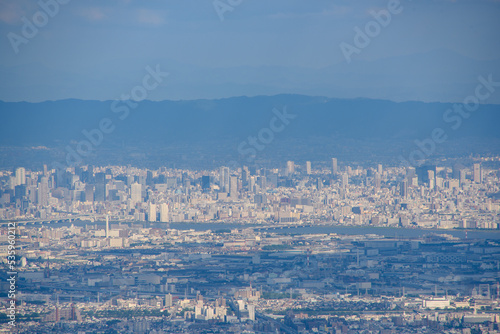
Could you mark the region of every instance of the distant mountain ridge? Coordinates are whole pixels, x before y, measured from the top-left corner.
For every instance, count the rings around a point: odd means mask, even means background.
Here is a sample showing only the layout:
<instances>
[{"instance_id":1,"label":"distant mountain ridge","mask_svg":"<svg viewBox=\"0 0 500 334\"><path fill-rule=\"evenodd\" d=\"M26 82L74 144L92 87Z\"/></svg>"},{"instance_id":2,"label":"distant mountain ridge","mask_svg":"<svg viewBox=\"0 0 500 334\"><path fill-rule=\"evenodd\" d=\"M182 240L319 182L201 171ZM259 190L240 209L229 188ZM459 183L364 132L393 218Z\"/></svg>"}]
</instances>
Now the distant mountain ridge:
<instances>
[{"instance_id":1,"label":"distant mountain ridge","mask_svg":"<svg viewBox=\"0 0 500 334\"><path fill-rule=\"evenodd\" d=\"M0 167L33 166L40 168L41 164L65 161L69 147L75 151L79 142L91 140L87 135L97 129L103 134L93 138L100 143L95 145L90 156L85 157L84 163L103 164L114 163L147 166L176 166L212 168L228 161L238 160L247 163L250 156L251 138L258 138L263 143L257 151L257 158L270 165L288 160L302 161L306 160L326 161L334 155L345 161L398 161L400 156L408 157L418 147L415 141L430 139L435 129L441 128L447 139L445 143L438 145L429 158L500 153L500 105L483 105L467 119L462 119L459 125L448 116L448 123L444 118L445 112L453 106L449 103L397 102L366 99L338 99L290 94L270 96L240 97L212 100L166 101L142 101L125 116L126 102L106 101L62 100L37 103L17 102L0 102ZM289 116L286 122L280 122L278 115L285 113Z\"/></svg>"},{"instance_id":2,"label":"distant mountain ridge","mask_svg":"<svg viewBox=\"0 0 500 334\"><path fill-rule=\"evenodd\" d=\"M115 127L108 139L129 142L184 142L227 139L242 140L251 135L256 135L260 129L267 126L273 115L273 108L280 110L286 106L288 112L297 116L279 136L283 138L329 137L334 136L353 138L413 139L428 136L435 127L443 127L451 137L499 137L500 105L483 105L456 130L451 129L452 123L446 123L442 116L452 104L440 103L405 102L399 103L381 100L361 99L336 99L298 95L277 95L273 96L241 97L213 100L169 101L141 101L135 109L130 108L130 115L122 121L119 117L121 112L113 112L113 101L101 101L65 100L36 103L16 102L0 102L0 145L51 145L83 138L82 131L97 128L101 119L109 118Z\"/></svg>"}]
</instances>

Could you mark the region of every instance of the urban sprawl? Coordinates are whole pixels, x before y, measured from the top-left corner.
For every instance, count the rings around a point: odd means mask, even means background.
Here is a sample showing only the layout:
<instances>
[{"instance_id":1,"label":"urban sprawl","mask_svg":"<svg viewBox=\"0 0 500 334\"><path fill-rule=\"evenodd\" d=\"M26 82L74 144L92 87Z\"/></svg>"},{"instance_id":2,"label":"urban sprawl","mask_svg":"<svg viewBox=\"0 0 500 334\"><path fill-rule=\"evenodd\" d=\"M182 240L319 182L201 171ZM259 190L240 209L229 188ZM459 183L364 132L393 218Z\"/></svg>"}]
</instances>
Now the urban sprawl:
<instances>
[{"instance_id":1,"label":"urban sprawl","mask_svg":"<svg viewBox=\"0 0 500 334\"><path fill-rule=\"evenodd\" d=\"M326 167L314 168L310 162L300 165L288 160L284 168L224 167L210 171L167 169L148 170L127 166L87 166L56 170L31 171L21 167L0 173L0 257L2 261L0 331L48 333L445 333L500 333L500 171L489 167L495 158L478 158L470 165L402 167L376 165L368 168L340 165L334 157ZM348 234L326 230L333 227L351 228ZM488 233L492 238L474 238L472 233ZM392 233L398 229L419 231L415 234Z\"/></svg>"}]
</instances>

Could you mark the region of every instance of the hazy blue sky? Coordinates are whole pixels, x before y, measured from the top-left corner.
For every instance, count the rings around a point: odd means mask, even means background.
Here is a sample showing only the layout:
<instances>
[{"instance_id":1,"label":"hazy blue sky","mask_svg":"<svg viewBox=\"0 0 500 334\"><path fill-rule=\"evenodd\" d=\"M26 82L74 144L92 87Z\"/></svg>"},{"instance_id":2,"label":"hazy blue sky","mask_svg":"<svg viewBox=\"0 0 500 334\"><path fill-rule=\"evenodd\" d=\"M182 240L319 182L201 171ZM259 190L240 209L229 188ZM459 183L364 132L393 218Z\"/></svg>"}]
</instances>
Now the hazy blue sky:
<instances>
[{"instance_id":1,"label":"hazy blue sky","mask_svg":"<svg viewBox=\"0 0 500 334\"><path fill-rule=\"evenodd\" d=\"M500 39L500 0L401 0L401 13L392 16L392 21L347 63L339 46L342 42L353 44L356 26L364 29L366 23L374 20L370 12L387 8L389 1L367 0L353 1L299 0L245 0L225 13L222 22L214 7L213 0L73 0L60 5L59 12L25 44L19 44L19 53L15 53L8 38L10 32L22 36L23 16L30 21L41 8L37 1L19 0L0 0L0 99L6 101L59 99L72 97L87 99L115 99L141 81L146 66L159 64L172 75L151 95L150 99L178 99L285 93L298 93L336 97L372 97L399 100L447 101L458 100L472 90L478 74L494 73L499 79Z\"/></svg>"}]
</instances>

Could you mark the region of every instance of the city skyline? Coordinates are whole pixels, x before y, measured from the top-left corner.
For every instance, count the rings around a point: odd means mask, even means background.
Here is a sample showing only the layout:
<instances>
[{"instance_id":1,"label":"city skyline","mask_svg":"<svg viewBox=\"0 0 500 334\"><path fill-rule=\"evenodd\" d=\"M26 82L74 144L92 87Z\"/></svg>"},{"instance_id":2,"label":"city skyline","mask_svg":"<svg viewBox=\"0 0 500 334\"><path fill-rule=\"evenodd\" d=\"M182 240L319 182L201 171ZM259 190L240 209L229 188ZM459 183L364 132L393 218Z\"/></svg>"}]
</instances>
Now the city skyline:
<instances>
[{"instance_id":1,"label":"city skyline","mask_svg":"<svg viewBox=\"0 0 500 334\"><path fill-rule=\"evenodd\" d=\"M455 334L500 333L500 49L500 0L180 0L0 0L0 329L1 333L274 334Z\"/></svg>"},{"instance_id":2,"label":"city skyline","mask_svg":"<svg viewBox=\"0 0 500 334\"><path fill-rule=\"evenodd\" d=\"M27 171L21 166L13 172L3 171L0 175L2 195L1 200L4 220L31 216L34 220L42 221L55 213L53 220L57 220L57 212L69 211L69 220L73 212L78 217L79 210L83 210L82 220L91 219L92 215L111 217L124 221L175 222L189 221L194 222L243 221L247 223L316 223L407 227L440 228L475 228L498 229L497 216L498 172L496 168L481 167L482 163L474 162L469 168L458 163L450 167L427 165L417 167L385 166L378 164L367 168L344 165L339 170L337 159L331 158L332 167L321 166L315 169L309 160L303 165L297 165L292 161L287 161L283 168L229 167L223 166L212 171L161 168L156 170L143 169L129 166L109 166L105 167L85 166L62 170L48 169L45 164L42 171ZM476 201L466 205L468 196L478 196L484 190L484 196L478 198L482 210L491 211L491 215L474 215ZM374 205L361 199L366 195L378 197ZM187 209L192 200L199 205L196 210ZM401 203L393 205L391 198L400 199ZM323 212L330 210L328 214L318 215L313 212ZM428 211L420 209L424 204ZM272 203L280 204L277 209ZM492 159L484 159L483 164ZM259 211L268 212L264 216Z\"/></svg>"}]
</instances>

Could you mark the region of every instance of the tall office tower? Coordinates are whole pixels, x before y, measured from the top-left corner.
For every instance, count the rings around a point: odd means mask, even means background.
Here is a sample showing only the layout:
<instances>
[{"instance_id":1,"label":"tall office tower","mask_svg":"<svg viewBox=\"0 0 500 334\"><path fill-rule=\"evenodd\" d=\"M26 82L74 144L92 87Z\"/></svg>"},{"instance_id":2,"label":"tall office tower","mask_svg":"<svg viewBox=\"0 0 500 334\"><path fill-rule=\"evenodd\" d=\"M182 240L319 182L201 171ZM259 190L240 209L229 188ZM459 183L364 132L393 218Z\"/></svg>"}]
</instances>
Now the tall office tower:
<instances>
[{"instance_id":1,"label":"tall office tower","mask_svg":"<svg viewBox=\"0 0 500 334\"><path fill-rule=\"evenodd\" d=\"M463 171L463 165L462 165L458 163L454 165L452 169L452 178L455 179L460 179L460 173L462 169Z\"/></svg>"},{"instance_id":2,"label":"tall office tower","mask_svg":"<svg viewBox=\"0 0 500 334\"><path fill-rule=\"evenodd\" d=\"M172 299L172 295L170 293L166 295L165 296L165 305L163 306L168 307L172 307L173 303Z\"/></svg>"},{"instance_id":3,"label":"tall office tower","mask_svg":"<svg viewBox=\"0 0 500 334\"><path fill-rule=\"evenodd\" d=\"M141 184L137 183L133 183L131 186L131 201L133 206L138 203L141 202L142 202L142 188Z\"/></svg>"},{"instance_id":4,"label":"tall office tower","mask_svg":"<svg viewBox=\"0 0 500 334\"><path fill-rule=\"evenodd\" d=\"M207 190L210 189L210 176L206 175L203 175L201 179L201 186L203 190Z\"/></svg>"},{"instance_id":5,"label":"tall office tower","mask_svg":"<svg viewBox=\"0 0 500 334\"><path fill-rule=\"evenodd\" d=\"M295 169L294 162L292 161L287 161L287 174L288 176L292 175L295 171Z\"/></svg>"},{"instance_id":6,"label":"tall office tower","mask_svg":"<svg viewBox=\"0 0 500 334\"><path fill-rule=\"evenodd\" d=\"M307 175L311 175L311 163L310 161L306 161L306 173Z\"/></svg>"},{"instance_id":7,"label":"tall office tower","mask_svg":"<svg viewBox=\"0 0 500 334\"><path fill-rule=\"evenodd\" d=\"M229 193L231 198L236 199L238 196L238 180L236 176L231 176L230 179Z\"/></svg>"},{"instance_id":8,"label":"tall office tower","mask_svg":"<svg viewBox=\"0 0 500 334\"><path fill-rule=\"evenodd\" d=\"M86 179L85 183L92 183L92 185L95 181L94 174L94 167L92 165L88 165L87 168L87 172L85 174Z\"/></svg>"},{"instance_id":9,"label":"tall office tower","mask_svg":"<svg viewBox=\"0 0 500 334\"><path fill-rule=\"evenodd\" d=\"M110 237L109 230L109 217L110 216L106 215L106 228L105 232L106 238L109 238Z\"/></svg>"},{"instance_id":10,"label":"tall office tower","mask_svg":"<svg viewBox=\"0 0 500 334\"><path fill-rule=\"evenodd\" d=\"M95 188L94 200L97 202L102 202L106 201L106 183L96 183Z\"/></svg>"},{"instance_id":11,"label":"tall office tower","mask_svg":"<svg viewBox=\"0 0 500 334\"><path fill-rule=\"evenodd\" d=\"M482 183L481 166L479 163L475 163L473 166L473 181L476 183ZM16 174L17 176L17 173Z\"/></svg>"},{"instance_id":12,"label":"tall office tower","mask_svg":"<svg viewBox=\"0 0 500 334\"><path fill-rule=\"evenodd\" d=\"M37 187L35 182L35 185L31 184L33 185L28 186L27 190L28 194L28 198L31 203L36 203Z\"/></svg>"},{"instance_id":13,"label":"tall office tower","mask_svg":"<svg viewBox=\"0 0 500 334\"><path fill-rule=\"evenodd\" d=\"M376 189L380 189L381 185L381 174L377 172L374 177L375 183L375 187Z\"/></svg>"},{"instance_id":14,"label":"tall office tower","mask_svg":"<svg viewBox=\"0 0 500 334\"><path fill-rule=\"evenodd\" d=\"M153 177L153 172L149 170L147 171L146 180L146 184L150 186L152 186L154 184L153 181L154 175Z\"/></svg>"},{"instance_id":15,"label":"tall office tower","mask_svg":"<svg viewBox=\"0 0 500 334\"><path fill-rule=\"evenodd\" d=\"M342 176L342 184L341 182L342 188L346 188L348 185L349 181L349 177L347 173L343 173Z\"/></svg>"},{"instance_id":16,"label":"tall office tower","mask_svg":"<svg viewBox=\"0 0 500 334\"><path fill-rule=\"evenodd\" d=\"M94 200L94 186L91 184L86 184L85 187L85 201L88 202L93 202Z\"/></svg>"},{"instance_id":17,"label":"tall office tower","mask_svg":"<svg viewBox=\"0 0 500 334\"><path fill-rule=\"evenodd\" d=\"M37 195L38 200L38 204L42 206L47 206L49 203L49 195L48 178L46 177L42 177L39 184L38 185L38 197Z\"/></svg>"},{"instance_id":18,"label":"tall office tower","mask_svg":"<svg viewBox=\"0 0 500 334\"><path fill-rule=\"evenodd\" d=\"M316 181L317 190L321 190L323 187L323 181L321 177L319 177Z\"/></svg>"},{"instance_id":19,"label":"tall office tower","mask_svg":"<svg viewBox=\"0 0 500 334\"><path fill-rule=\"evenodd\" d=\"M337 158L332 158L332 174L336 174L338 173Z\"/></svg>"},{"instance_id":20,"label":"tall office tower","mask_svg":"<svg viewBox=\"0 0 500 334\"><path fill-rule=\"evenodd\" d=\"M221 167L220 169L219 182L221 189L225 192L229 192L229 178L230 180L229 168L227 167Z\"/></svg>"},{"instance_id":21,"label":"tall office tower","mask_svg":"<svg viewBox=\"0 0 500 334\"><path fill-rule=\"evenodd\" d=\"M249 170L247 166L243 166L242 171L242 182L243 186L246 186L248 183L248 181L250 174Z\"/></svg>"},{"instance_id":22,"label":"tall office tower","mask_svg":"<svg viewBox=\"0 0 500 334\"><path fill-rule=\"evenodd\" d=\"M46 176L47 176L48 172L48 169L46 164L44 164L43 167L43 175Z\"/></svg>"},{"instance_id":23,"label":"tall office tower","mask_svg":"<svg viewBox=\"0 0 500 334\"><path fill-rule=\"evenodd\" d=\"M164 203L163 202L160 206L160 222L169 222L169 209L168 204Z\"/></svg>"},{"instance_id":24,"label":"tall office tower","mask_svg":"<svg viewBox=\"0 0 500 334\"><path fill-rule=\"evenodd\" d=\"M18 167L15 171L16 184L14 185L21 185L26 183L26 181L25 168L21 167L19 169Z\"/></svg>"},{"instance_id":25,"label":"tall office tower","mask_svg":"<svg viewBox=\"0 0 500 334\"><path fill-rule=\"evenodd\" d=\"M465 169L461 169L463 170L460 170L459 175L460 184L463 185L463 184L466 180L467 173Z\"/></svg>"},{"instance_id":26,"label":"tall office tower","mask_svg":"<svg viewBox=\"0 0 500 334\"><path fill-rule=\"evenodd\" d=\"M106 201L106 174L104 173L98 173L96 174L95 175L95 183L96 181L95 188L95 193L94 200L98 202L100 201L101 202Z\"/></svg>"},{"instance_id":27,"label":"tall office tower","mask_svg":"<svg viewBox=\"0 0 500 334\"><path fill-rule=\"evenodd\" d=\"M383 174L383 168L382 164L378 164L377 168L377 172L381 175Z\"/></svg>"},{"instance_id":28,"label":"tall office tower","mask_svg":"<svg viewBox=\"0 0 500 334\"><path fill-rule=\"evenodd\" d=\"M15 176L11 176L9 179L9 189L14 190L16 186L16 178Z\"/></svg>"},{"instance_id":29,"label":"tall office tower","mask_svg":"<svg viewBox=\"0 0 500 334\"><path fill-rule=\"evenodd\" d=\"M428 175L428 179L429 187L430 189L434 189L435 185L435 175L434 171L430 170L427 171Z\"/></svg>"},{"instance_id":30,"label":"tall office tower","mask_svg":"<svg viewBox=\"0 0 500 334\"><path fill-rule=\"evenodd\" d=\"M220 167L219 170L219 175L218 182L221 189L225 188L224 187L224 167Z\"/></svg>"},{"instance_id":31,"label":"tall office tower","mask_svg":"<svg viewBox=\"0 0 500 334\"><path fill-rule=\"evenodd\" d=\"M406 199L408 196L408 183L407 179L404 179L400 184L400 195L401 197Z\"/></svg>"},{"instance_id":32,"label":"tall office tower","mask_svg":"<svg viewBox=\"0 0 500 334\"><path fill-rule=\"evenodd\" d=\"M157 221L156 220L157 215L156 212L156 204L149 203L148 214L148 221L153 222Z\"/></svg>"},{"instance_id":33,"label":"tall office tower","mask_svg":"<svg viewBox=\"0 0 500 334\"><path fill-rule=\"evenodd\" d=\"M255 176L250 176L248 184L249 185L248 187L250 192L254 192L255 190Z\"/></svg>"},{"instance_id":34,"label":"tall office tower","mask_svg":"<svg viewBox=\"0 0 500 334\"><path fill-rule=\"evenodd\" d=\"M17 199L22 200L27 194L27 189L26 184L21 184L16 186L15 187L14 195L15 199Z\"/></svg>"}]
</instances>

